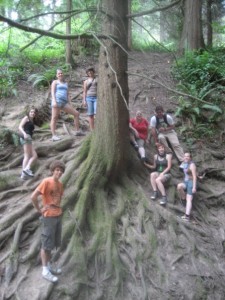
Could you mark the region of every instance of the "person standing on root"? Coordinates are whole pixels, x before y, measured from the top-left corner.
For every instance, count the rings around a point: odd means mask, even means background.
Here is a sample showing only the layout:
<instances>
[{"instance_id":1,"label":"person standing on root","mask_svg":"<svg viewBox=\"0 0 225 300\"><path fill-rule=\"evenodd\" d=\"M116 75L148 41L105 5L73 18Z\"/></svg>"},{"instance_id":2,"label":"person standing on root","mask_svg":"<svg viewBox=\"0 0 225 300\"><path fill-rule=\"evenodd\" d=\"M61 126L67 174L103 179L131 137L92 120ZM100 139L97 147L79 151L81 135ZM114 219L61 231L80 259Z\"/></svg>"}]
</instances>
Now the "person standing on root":
<instances>
[{"instance_id":1,"label":"person standing on root","mask_svg":"<svg viewBox=\"0 0 225 300\"><path fill-rule=\"evenodd\" d=\"M61 274L61 269L54 269L51 263L51 251L55 248L59 247L61 243L62 220L61 220L62 210L60 206L63 193L63 185L59 180L65 170L65 164L58 160L56 160L51 163L50 168L51 174L52 172L52 177L45 178L38 186L33 193L31 197L32 202L35 208L41 215L40 219L41 221L41 250L42 272L42 276L47 280L54 283L58 281L57 274ZM42 206L40 206L38 199L39 195L43 196L42 197Z\"/></svg>"},{"instance_id":2,"label":"person standing on root","mask_svg":"<svg viewBox=\"0 0 225 300\"><path fill-rule=\"evenodd\" d=\"M157 106L155 110L155 115L150 119L150 123L151 133L154 139L156 145L158 144L156 143L164 144L166 148L169 148L167 141L168 140L179 162L182 162L184 155L184 153L178 139L177 134L174 129L175 127L173 119L169 114L165 114L162 106Z\"/></svg>"},{"instance_id":3,"label":"person standing on root","mask_svg":"<svg viewBox=\"0 0 225 300\"><path fill-rule=\"evenodd\" d=\"M180 167L183 171L184 173L184 182L177 185L177 189L180 196L182 202L186 201L186 205L185 214L181 218L186 221L190 221L190 212L191 214L193 196L196 192L197 184L197 172L195 163L192 161L192 157L190 153L185 153L184 155L184 159Z\"/></svg>"},{"instance_id":4,"label":"person standing on root","mask_svg":"<svg viewBox=\"0 0 225 300\"><path fill-rule=\"evenodd\" d=\"M31 169L32 166L34 162L37 158L37 154L34 148L32 138L35 127L34 125L35 125L37 118L37 114L38 110L33 107L32 108L28 110L27 114L21 121L19 125L20 138L20 142L22 146L23 144L24 156L22 165L22 169L21 178L24 180L29 178L27 177L33 177L34 175Z\"/></svg>"},{"instance_id":5,"label":"person standing on root","mask_svg":"<svg viewBox=\"0 0 225 300\"><path fill-rule=\"evenodd\" d=\"M88 79L84 81L83 88L83 106L86 107L87 105L87 114L89 119L89 123L90 129L92 132L94 129L94 119L96 114L97 102L97 80L95 76L95 70L93 67L89 67L86 71L86 73L88 77Z\"/></svg>"},{"instance_id":6,"label":"person standing on root","mask_svg":"<svg viewBox=\"0 0 225 300\"><path fill-rule=\"evenodd\" d=\"M131 143L139 153L142 161L146 161L146 157L145 150L144 145L145 147L145 143L148 137L148 129L149 125L148 121L145 118L144 119L141 111L137 111L136 114L135 118L130 119L129 125L130 129L130 139Z\"/></svg>"},{"instance_id":7,"label":"person standing on root","mask_svg":"<svg viewBox=\"0 0 225 300\"><path fill-rule=\"evenodd\" d=\"M69 95L68 83L65 81L63 73L61 69L57 69L57 71L56 75L57 79L52 82L51 86L51 90L52 104L51 102L52 110L51 123L52 141L57 141L61 139L60 137L56 135L56 125L61 109L65 112L74 116L75 135L78 136L84 135L79 129L79 112L75 109L73 108L71 103L71 99Z\"/></svg>"},{"instance_id":8,"label":"person standing on root","mask_svg":"<svg viewBox=\"0 0 225 300\"><path fill-rule=\"evenodd\" d=\"M164 184L166 182L171 178L170 170L172 166L172 154L166 154L164 145L162 145L158 144L157 149L158 147L158 152L154 157L154 161L153 165L150 165L146 163L145 164L148 168L156 170L150 174L150 182L153 189L153 194L151 197L152 200L156 200L158 197L158 190L159 190L162 196L160 203L161 205L165 205L167 202L167 198L165 189Z\"/></svg>"}]
</instances>

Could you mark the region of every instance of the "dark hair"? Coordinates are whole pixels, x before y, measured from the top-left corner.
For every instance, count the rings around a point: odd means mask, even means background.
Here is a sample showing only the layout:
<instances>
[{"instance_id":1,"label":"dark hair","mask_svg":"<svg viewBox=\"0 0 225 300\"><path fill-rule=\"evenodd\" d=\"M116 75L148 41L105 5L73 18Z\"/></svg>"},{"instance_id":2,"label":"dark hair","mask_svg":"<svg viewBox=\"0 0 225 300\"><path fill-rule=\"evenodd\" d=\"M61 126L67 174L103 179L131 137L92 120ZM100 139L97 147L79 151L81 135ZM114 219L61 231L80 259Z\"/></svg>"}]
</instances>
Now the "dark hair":
<instances>
[{"instance_id":1,"label":"dark hair","mask_svg":"<svg viewBox=\"0 0 225 300\"><path fill-rule=\"evenodd\" d=\"M62 172L66 171L65 170L65 164L62 162L58 160L53 161L50 165L50 167L49 167L51 172L53 173L56 168L58 168L62 169Z\"/></svg>"},{"instance_id":2,"label":"dark hair","mask_svg":"<svg viewBox=\"0 0 225 300\"><path fill-rule=\"evenodd\" d=\"M33 121L33 123L37 125L38 115L38 109L33 106L29 107L31 106L26 106L25 109L26 116L27 116L29 120L29 114L31 110L34 110L35 111L35 115Z\"/></svg>"},{"instance_id":3,"label":"dark hair","mask_svg":"<svg viewBox=\"0 0 225 300\"><path fill-rule=\"evenodd\" d=\"M163 112L164 110L162 106L161 105L157 105L159 106L156 106L155 110L156 112L161 111Z\"/></svg>"},{"instance_id":4,"label":"dark hair","mask_svg":"<svg viewBox=\"0 0 225 300\"><path fill-rule=\"evenodd\" d=\"M93 66L92 68L91 66L86 69L86 75L89 71L93 71L95 74L95 70Z\"/></svg>"}]
</instances>

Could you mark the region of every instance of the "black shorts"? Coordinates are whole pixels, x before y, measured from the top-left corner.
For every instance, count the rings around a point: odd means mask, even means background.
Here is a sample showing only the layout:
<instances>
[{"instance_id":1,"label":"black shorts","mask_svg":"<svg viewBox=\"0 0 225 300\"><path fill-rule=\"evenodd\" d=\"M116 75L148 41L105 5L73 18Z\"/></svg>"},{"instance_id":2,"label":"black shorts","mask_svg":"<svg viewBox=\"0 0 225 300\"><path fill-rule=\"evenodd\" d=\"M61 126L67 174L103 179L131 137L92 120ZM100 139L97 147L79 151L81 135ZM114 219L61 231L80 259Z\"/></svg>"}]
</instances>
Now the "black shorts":
<instances>
[{"instance_id":1,"label":"black shorts","mask_svg":"<svg viewBox=\"0 0 225 300\"><path fill-rule=\"evenodd\" d=\"M51 251L52 250L55 248L58 248L61 244L62 225L61 216L53 217L43 217L43 215L40 219L41 223L41 239L42 249Z\"/></svg>"}]
</instances>

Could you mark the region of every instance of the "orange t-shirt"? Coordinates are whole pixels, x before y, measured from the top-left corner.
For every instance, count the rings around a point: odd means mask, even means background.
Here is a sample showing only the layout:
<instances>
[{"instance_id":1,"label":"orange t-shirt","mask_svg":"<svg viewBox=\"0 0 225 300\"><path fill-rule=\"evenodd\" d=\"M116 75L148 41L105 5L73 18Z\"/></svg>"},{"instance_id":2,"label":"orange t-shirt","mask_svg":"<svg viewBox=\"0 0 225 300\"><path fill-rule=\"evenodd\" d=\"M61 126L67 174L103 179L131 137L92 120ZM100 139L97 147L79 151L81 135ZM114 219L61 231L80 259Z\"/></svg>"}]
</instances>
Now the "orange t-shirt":
<instances>
[{"instance_id":1,"label":"orange t-shirt","mask_svg":"<svg viewBox=\"0 0 225 300\"><path fill-rule=\"evenodd\" d=\"M51 177L50 177L43 180L36 189L37 190L41 193L42 197L42 205L43 203L42 213L44 217L48 217L59 216L62 214L62 210L60 206L61 200L63 193L63 186L61 182L60 181L56 181Z\"/></svg>"}]
</instances>

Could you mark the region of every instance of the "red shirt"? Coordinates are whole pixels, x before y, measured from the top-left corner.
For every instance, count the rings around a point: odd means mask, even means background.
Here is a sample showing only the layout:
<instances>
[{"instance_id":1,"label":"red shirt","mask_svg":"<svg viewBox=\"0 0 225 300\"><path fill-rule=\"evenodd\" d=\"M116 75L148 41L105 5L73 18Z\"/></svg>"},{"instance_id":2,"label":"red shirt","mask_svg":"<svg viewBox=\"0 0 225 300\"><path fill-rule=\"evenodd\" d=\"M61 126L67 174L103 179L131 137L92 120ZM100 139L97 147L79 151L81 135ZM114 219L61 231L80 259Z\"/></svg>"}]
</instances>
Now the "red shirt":
<instances>
[{"instance_id":1,"label":"red shirt","mask_svg":"<svg viewBox=\"0 0 225 300\"><path fill-rule=\"evenodd\" d=\"M130 122L132 126L136 129L139 135L139 138L145 140L146 140L148 136L148 132L149 122L144 118L142 118L140 122L137 122L136 118L132 118L134 119L130 119Z\"/></svg>"}]
</instances>

